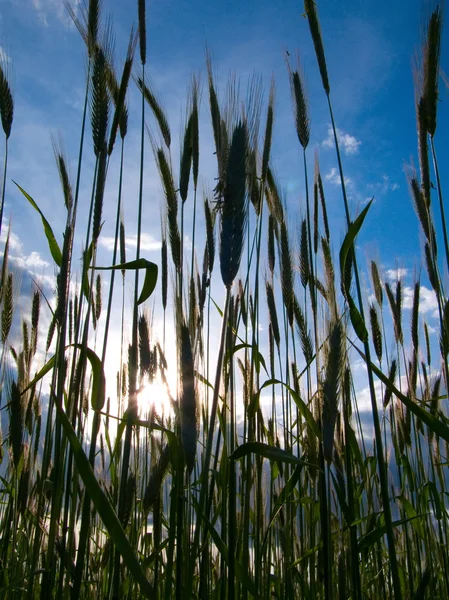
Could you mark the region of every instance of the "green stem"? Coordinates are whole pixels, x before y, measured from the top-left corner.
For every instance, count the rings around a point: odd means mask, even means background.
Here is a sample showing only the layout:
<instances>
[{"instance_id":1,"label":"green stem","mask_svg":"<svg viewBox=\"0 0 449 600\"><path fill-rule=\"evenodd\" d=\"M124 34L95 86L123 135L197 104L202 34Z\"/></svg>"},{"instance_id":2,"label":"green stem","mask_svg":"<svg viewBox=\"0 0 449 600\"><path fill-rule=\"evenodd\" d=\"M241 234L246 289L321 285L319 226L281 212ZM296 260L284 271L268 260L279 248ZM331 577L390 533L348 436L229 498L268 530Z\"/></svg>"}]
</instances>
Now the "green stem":
<instances>
[{"instance_id":1,"label":"green stem","mask_svg":"<svg viewBox=\"0 0 449 600\"><path fill-rule=\"evenodd\" d=\"M364 349L367 360L367 367L368 379L375 435L382 502L384 514L393 585L395 600L402 600L402 593L395 544L388 487L388 479L384 455L382 437L375 390L373 373L371 367L370 350L369 341L364 341ZM341 158L337 136L336 128L329 94L327 94L328 102L332 125L335 143L345 211L348 228L350 227L351 223ZM354 251L353 263L357 294L360 314L363 321L365 321L364 316L363 303L356 256Z\"/></svg>"},{"instance_id":2,"label":"green stem","mask_svg":"<svg viewBox=\"0 0 449 600\"><path fill-rule=\"evenodd\" d=\"M435 174L437 182L437 191L438 195L441 218L443 236L446 258L447 267L449 272L449 245L448 238L445 215L441 183L440 178L438 164L434 142L434 137L432 136L430 137L432 157Z\"/></svg>"},{"instance_id":3,"label":"green stem","mask_svg":"<svg viewBox=\"0 0 449 600\"><path fill-rule=\"evenodd\" d=\"M5 198L6 184L7 166L8 160L8 138L5 138L5 152L4 167L3 174L2 193L0 207L0 234L1 236L2 223L4 207Z\"/></svg>"}]
</instances>

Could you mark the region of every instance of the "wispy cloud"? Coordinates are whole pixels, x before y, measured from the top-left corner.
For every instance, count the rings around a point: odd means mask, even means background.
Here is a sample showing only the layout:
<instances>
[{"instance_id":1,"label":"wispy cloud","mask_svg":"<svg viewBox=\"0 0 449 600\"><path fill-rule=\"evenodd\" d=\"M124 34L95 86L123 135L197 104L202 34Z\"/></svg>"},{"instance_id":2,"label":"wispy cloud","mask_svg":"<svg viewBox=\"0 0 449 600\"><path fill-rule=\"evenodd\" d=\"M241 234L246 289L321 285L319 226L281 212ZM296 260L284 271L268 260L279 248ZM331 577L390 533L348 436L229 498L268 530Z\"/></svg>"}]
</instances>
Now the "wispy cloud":
<instances>
[{"instance_id":1,"label":"wispy cloud","mask_svg":"<svg viewBox=\"0 0 449 600\"><path fill-rule=\"evenodd\" d=\"M3 64L10 62L10 58L8 54L5 49L1 46L0 47L0 63L4 63Z\"/></svg>"},{"instance_id":2,"label":"wispy cloud","mask_svg":"<svg viewBox=\"0 0 449 600\"><path fill-rule=\"evenodd\" d=\"M58 18L61 22L67 26L69 26L71 22L69 15L64 2L61 0L31 0L33 7L37 13L41 23L45 26L49 26L49 18L54 17ZM77 7L80 3L80 0L71 0L69 3L76 12Z\"/></svg>"},{"instance_id":3,"label":"wispy cloud","mask_svg":"<svg viewBox=\"0 0 449 600\"><path fill-rule=\"evenodd\" d=\"M330 170L325 176L326 181L333 185L340 185L341 183L341 178L336 167L335 169L335 167L330 169ZM347 186L352 184L352 182L351 178L347 177L345 177L345 185Z\"/></svg>"},{"instance_id":4,"label":"wispy cloud","mask_svg":"<svg viewBox=\"0 0 449 600\"><path fill-rule=\"evenodd\" d=\"M367 183L367 189L377 194L385 194L392 191L396 191L400 188L399 184L391 180L390 176L383 174L380 181L373 183Z\"/></svg>"},{"instance_id":5,"label":"wispy cloud","mask_svg":"<svg viewBox=\"0 0 449 600\"><path fill-rule=\"evenodd\" d=\"M342 149L345 155L353 155L358 154L361 141L357 140L356 137L349 134L337 128L337 137L340 148ZM334 135L332 127L328 127L327 136L322 143L323 148L334 148L335 145L334 140Z\"/></svg>"}]
</instances>

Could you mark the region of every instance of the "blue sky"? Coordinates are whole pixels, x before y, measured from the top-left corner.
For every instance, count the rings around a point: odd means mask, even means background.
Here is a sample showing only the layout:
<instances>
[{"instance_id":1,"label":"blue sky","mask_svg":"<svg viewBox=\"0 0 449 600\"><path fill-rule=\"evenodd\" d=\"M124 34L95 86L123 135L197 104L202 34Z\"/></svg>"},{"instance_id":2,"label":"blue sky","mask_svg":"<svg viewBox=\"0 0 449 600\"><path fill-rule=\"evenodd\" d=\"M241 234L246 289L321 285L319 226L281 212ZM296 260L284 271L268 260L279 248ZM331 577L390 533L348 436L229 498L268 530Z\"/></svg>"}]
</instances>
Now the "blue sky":
<instances>
[{"instance_id":1,"label":"blue sky","mask_svg":"<svg viewBox=\"0 0 449 600\"><path fill-rule=\"evenodd\" d=\"M420 266L420 239L418 223L411 204L403 166L417 155L413 94L412 57L419 43L424 14L421 1L319 0L318 5L328 66L336 121L341 133L345 174L353 215L374 195L375 200L358 241L361 259L376 259L393 279L397 266L405 269L405 286L411 286L414 272ZM205 74L205 44L210 48L219 87L223 92L229 71L235 71L244 84L253 71L262 75L266 100L272 74L276 81L276 115L272 160L293 218L304 212L304 191L300 148L294 131L287 71L284 58L285 49L294 57L299 52L309 93L311 122L310 167L312 174L314 149L318 150L333 234L334 254L338 251L345 229L335 153L329 135L329 116L302 2L290 0L205 1L161 0L147 3L148 74L166 110L174 139L180 131L189 79L194 72ZM2 0L0 11L0 51L12 69L15 104L15 115L10 142L10 158L4 220L11 216L14 241L11 255L20 267L40 278L50 293L54 271L38 216L9 181L13 178L35 198L61 242L65 218L62 197L52 151L51 134L61 135L75 179L86 62L83 44L60 0ZM130 124L125 181L125 219L128 237L135 233L138 180L139 125L139 100L135 89L130 96ZM147 235L144 250L148 259L159 262L160 221L157 213L163 196L148 142L144 200L143 230ZM104 0L104 13L112 13L116 40L116 63L122 65L131 25L137 22L137 1ZM203 92L200 125L201 129L200 160L201 185L211 190L216 171L207 108L207 94ZM104 208L103 264L108 263L107 240L114 228L117 169L109 168L110 209ZM443 108L449 97L442 83L437 143L442 164L446 158L442 144L449 126ZM87 184L95 162L91 148L85 152L83 202L79 223L86 216L89 191ZM431 324L436 304L423 277L426 316ZM75 244L75 260L81 255L82 237ZM176 140L173 149L175 167L179 156ZM25 289L23 301L24 307L31 295ZM442 56L447 55L447 44L443 44ZM449 183L443 173L443 188Z\"/></svg>"}]
</instances>

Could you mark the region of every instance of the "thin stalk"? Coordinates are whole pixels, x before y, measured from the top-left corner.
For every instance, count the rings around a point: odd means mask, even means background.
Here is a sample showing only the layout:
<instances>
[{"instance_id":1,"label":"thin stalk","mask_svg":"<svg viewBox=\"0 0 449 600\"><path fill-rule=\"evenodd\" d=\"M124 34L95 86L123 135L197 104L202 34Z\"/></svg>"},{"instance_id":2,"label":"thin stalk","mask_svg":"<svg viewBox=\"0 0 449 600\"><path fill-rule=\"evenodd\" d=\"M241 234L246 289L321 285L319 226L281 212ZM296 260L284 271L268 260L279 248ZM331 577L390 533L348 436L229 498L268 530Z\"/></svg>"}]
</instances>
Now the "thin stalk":
<instances>
[{"instance_id":1,"label":"thin stalk","mask_svg":"<svg viewBox=\"0 0 449 600\"><path fill-rule=\"evenodd\" d=\"M192 240L191 263L191 269L190 276L193 280L194 272L194 268L195 246L196 221L197 198L197 191L195 186L194 192L193 209L193 213L192 236Z\"/></svg>"},{"instance_id":2,"label":"thin stalk","mask_svg":"<svg viewBox=\"0 0 449 600\"><path fill-rule=\"evenodd\" d=\"M438 195L441 218L442 229L445 251L447 267L449 271L449 245L448 238L445 215L441 182L440 179L439 170L435 147L434 142L434 136L430 136L432 158L434 167L437 184L437 191Z\"/></svg>"},{"instance_id":3,"label":"thin stalk","mask_svg":"<svg viewBox=\"0 0 449 600\"><path fill-rule=\"evenodd\" d=\"M89 82L90 76L91 62L89 59L85 95L78 158L77 174L73 207L72 214L72 234L75 228L81 178L81 170L84 142L85 127L86 121L89 90ZM44 499L43 487L50 462L51 442L52 436L46 434L51 431L52 415L54 406L53 395L51 392L50 397L47 420L43 458L40 483L38 494L39 502L38 500L37 515L42 514ZM36 526L33 547L32 560L30 566L30 573L35 573L39 555L41 532L40 528ZM33 596L33 587L34 577L31 575L27 592L27 600L31 600ZM70 263L73 245L73 234L72 236L70 248L68 271L70 272Z\"/></svg>"},{"instance_id":4,"label":"thin stalk","mask_svg":"<svg viewBox=\"0 0 449 600\"><path fill-rule=\"evenodd\" d=\"M228 324L228 316L231 297L231 289L227 288L222 320L222 326L216 366L216 371L213 395L208 430L208 434L204 460L203 459L202 477L203 481L201 486L199 502L196 521L194 538L191 550L189 572L189 584L186 593L188 594L192 587L192 581L194 570L194 563L196 560L199 544L202 519L204 515L208 520L209 516L205 511L206 503L206 494L208 489L207 482L210 466L212 452L212 448L214 435L213 435L217 413L223 361L226 335ZM208 504L212 498L209 498Z\"/></svg>"},{"instance_id":5,"label":"thin stalk","mask_svg":"<svg viewBox=\"0 0 449 600\"><path fill-rule=\"evenodd\" d=\"M0 207L0 236L1 234L2 223L5 199L6 185L7 166L8 160L8 139L5 135L5 152L4 167L3 174L2 191Z\"/></svg>"},{"instance_id":6,"label":"thin stalk","mask_svg":"<svg viewBox=\"0 0 449 600\"><path fill-rule=\"evenodd\" d=\"M371 367L371 358L369 342L365 340L364 345L365 355L367 359L367 369L376 444L381 492L382 502L384 513L386 530L393 582L393 588L396 600L402 600L401 584L399 574L391 512L388 485L388 480L383 447L382 436L378 412L373 373ZM351 225L351 221L345 185L341 158L337 136L337 132L334 119L329 92L327 96L332 125L335 144L346 218L348 227ZM357 294L360 314L363 321L365 321L361 288L360 284L356 257L354 252L353 263Z\"/></svg>"},{"instance_id":7,"label":"thin stalk","mask_svg":"<svg viewBox=\"0 0 449 600\"><path fill-rule=\"evenodd\" d=\"M128 405L128 416L126 424L125 437L123 449L122 464L118 509L118 517L122 520L125 508L126 490L130 461L133 426L137 416L137 384L136 380L137 370L138 336L138 307L139 269L135 269L135 274L133 308L131 353L129 367L130 371ZM145 123L145 96L142 88L141 99L141 131L138 211L136 250L136 261L140 258L142 218L143 191ZM115 561L114 576L112 594L112 598L118 598L120 578L120 556L117 551ZM145 62L142 60L142 82L145 82Z\"/></svg>"},{"instance_id":8,"label":"thin stalk","mask_svg":"<svg viewBox=\"0 0 449 600\"><path fill-rule=\"evenodd\" d=\"M88 538L90 522L90 498L87 492L84 497L80 532L75 573L71 593L73 599L79 598L81 587L86 547ZM121 151L119 186L119 192L117 206L115 236L112 264L116 265L116 260L120 219L121 199L123 171L124 141L122 138ZM115 270L112 270L108 302L102 354L102 368L104 368L105 362L113 293L115 274ZM93 469L94 466L96 453L96 443L98 434L100 427L100 413L95 411L93 417L89 455L89 461ZM91 281L93 281L93 275L94 269L92 273Z\"/></svg>"}]
</instances>

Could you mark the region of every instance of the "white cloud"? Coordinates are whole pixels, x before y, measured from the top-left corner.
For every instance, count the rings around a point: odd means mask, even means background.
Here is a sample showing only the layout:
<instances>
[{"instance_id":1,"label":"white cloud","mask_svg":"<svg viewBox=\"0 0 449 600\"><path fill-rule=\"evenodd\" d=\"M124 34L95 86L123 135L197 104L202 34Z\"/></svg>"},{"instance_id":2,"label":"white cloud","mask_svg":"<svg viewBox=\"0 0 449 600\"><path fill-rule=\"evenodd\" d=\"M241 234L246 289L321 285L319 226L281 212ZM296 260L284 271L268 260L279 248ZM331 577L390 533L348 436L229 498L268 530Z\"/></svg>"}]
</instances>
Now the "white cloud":
<instances>
[{"instance_id":1,"label":"white cloud","mask_svg":"<svg viewBox=\"0 0 449 600\"><path fill-rule=\"evenodd\" d=\"M10 232L9 251L14 251L20 253L22 252L23 246L21 241L17 235L12 231ZM6 241L8 228L3 223L2 228L2 232L0 238L0 242L3 248ZM1 253L3 254L3 249Z\"/></svg>"},{"instance_id":2,"label":"white cloud","mask_svg":"<svg viewBox=\"0 0 449 600\"><path fill-rule=\"evenodd\" d=\"M192 241L191 237L187 234L185 235L184 236L184 251L191 252L192 248Z\"/></svg>"},{"instance_id":3,"label":"white cloud","mask_svg":"<svg viewBox=\"0 0 449 600\"><path fill-rule=\"evenodd\" d=\"M422 285L420 287L420 293L419 312L424 314L428 313L432 313L433 316L438 316L438 305L437 298L434 291ZM411 309L413 305L414 288L408 286L403 288L403 305L404 309Z\"/></svg>"},{"instance_id":4,"label":"white cloud","mask_svg":"<svg viewBox=\"0 0 449 600\"><path fill-rule=\"evenodd\" d=\"M388 279L392 282L397 282L395 281L401 280L408 275L409 270L405 268L398 268L396 269L390 269L386 270L385 274L387 278Z\"/></svg>"},{"instance_id":5,"label":"white cloud","mask_svg":"<svg viewBox=\"0 0 449 600\"><path fill-rule=\"evenodd\" d=\"M381 180L374 183L370 183L367 185L367 189L379 194L386 194L392 191L397 191L400 187L398 183L392 182L390 177L384 173L381 177Z\"/></svg>"},{"instance_id":6,"label":"white cloud","mask_svg":"<svg viewBox=\"0 0 449 600\"><path fill-rule=\"evenodd\" d=\"M325 175L325 179L330 183L334 185L340 185L341 183L341 179L339 174L337 170L338 169L334 167ZM352 182L351 178L347 177L345 177L345 185L347 186L352 184Z\"/></svg>"},{"instance_id":7,"label":"white cloud","mask_svg":"<svg viewBox=\"0 0 449 600\"><path fill-rule=\"evenodd\" d=\"M161 247L161 242L148 233L142 233L140 239L140 249L143 251L158 251ZM114 247L115 237L109 237L105 236L99 238L99 244L108 250L112 251ZM127 236L125 242L127 248L137 248L137 235L132 236Z\"/></svg>"},{"instance_id":8,"label":"white cloud","mask_svg":"<svg viewBox=\"0 0 449 600\"><path fill-rule=\"evenodd\" d=\"M15 233L11 231L10 236L8 261L11 266L28 274L33 280L37 282L39 286L44 287L53 291L56 286L56 277L54 273L48 274L52 271L52 266L49 262L42 258L39 252L33 250L29 255L24 252L22 240ZM3 227L0 242L2 246L0 256L4 256L4 245L6 241L7 233L7 227Z\"/></svg>"},{"instance_id":9,"label":"white cloud","mask_svg":"<svg viewBox=\"0 0 449 600\"><path fill-rule=\"evenodd\" d=\"M354 155L358 153L361 141L357 140L356 137L349 134L337 128L337 137L340 148L342 149L345 155ZM322 141L322 146L326 148L333 148L335 144L334 143L334 135L332 127L329 127L327 133L326 139Z\"/></svg>"},{"instance_id":10,"label":"white cloud","mask_svg":"<svg viewBox=\"0 0 449 600\"><path fill-rule=\"evenodd\" d=\"M367 372L366 362L362 359L357 359L351 363L351 367L353 371L354 372L363 373Z\"/></svg>"},{"instance_id":11,"label":"white cloud","mask_svg":"<svg viewBox=\"0 0 449 600\"><path fill-rule=\"evenodd\" d=\"M21 269L27 273L40 287L44 287L52 291L56 288L56 276L42 272L44 268L49 266L49 263L43 260L37 252L33 252L29 255L17 256L10 256L9 259L10 264L17 268Z\"/></svg>"},{"instance_id":12,"label":"white cloud","mask_svg":"<svg viewBox=\"0 0 449 600\"><path fill-rule=\"evenodd\" d=\"M37 268L41 268L50 266L50 263L49 263L41 258L39 253L35 251L32 251L30 255L26 258L26 264L28 268L28 269Z\"/></svg>"},{"instance_id":13,"label":"white cloud","mask_svg":"<svg viewBox=\"0 0 449 600\"><path fill-rule=\"evenodd\" d=\"M69 26L72 22L64 3L62 0L32 0L32 4L37 13L39 18L44 26L49 26L48 19L51 16L56 16L61 22L67 26ZM76 13L78 5L80 4L80 0L71 0L69 3L72 7L75 13Z\"/></svg>"}]
</instances>

